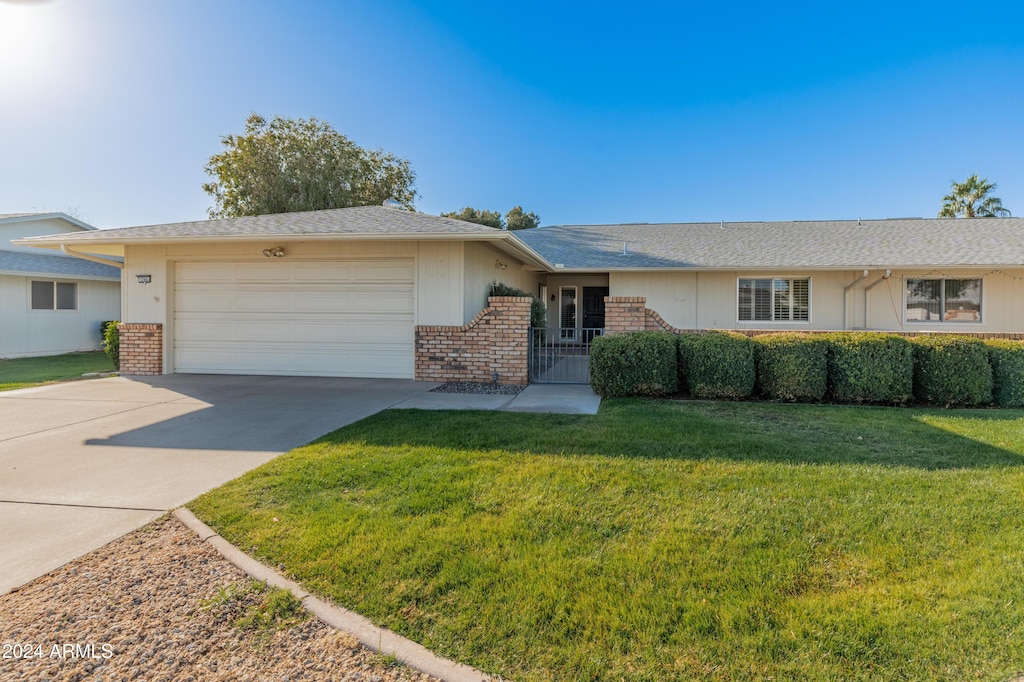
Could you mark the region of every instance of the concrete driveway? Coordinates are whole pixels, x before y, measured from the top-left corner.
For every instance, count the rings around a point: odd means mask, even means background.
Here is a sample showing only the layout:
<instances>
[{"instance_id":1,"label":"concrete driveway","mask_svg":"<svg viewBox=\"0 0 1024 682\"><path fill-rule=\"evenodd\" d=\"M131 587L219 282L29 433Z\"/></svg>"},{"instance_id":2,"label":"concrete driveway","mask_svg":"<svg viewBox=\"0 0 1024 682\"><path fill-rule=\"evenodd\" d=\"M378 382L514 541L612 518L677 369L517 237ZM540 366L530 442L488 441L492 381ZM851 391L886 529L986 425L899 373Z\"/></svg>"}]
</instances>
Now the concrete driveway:
<instances>
[{"instance_id":1,"label":"concrete driveway","mask_svg":"<svg viewBox=\"0 0 1024 682\"><path fill-rule=\"evenodd\" d=\"M333 430L424 393L437 384L395 380L189 375L173 375L149 378L113 378L82 381L0 393L0 579L1 595L154 519L164 513L278 455Z\"/></svg>"}]
</instances>

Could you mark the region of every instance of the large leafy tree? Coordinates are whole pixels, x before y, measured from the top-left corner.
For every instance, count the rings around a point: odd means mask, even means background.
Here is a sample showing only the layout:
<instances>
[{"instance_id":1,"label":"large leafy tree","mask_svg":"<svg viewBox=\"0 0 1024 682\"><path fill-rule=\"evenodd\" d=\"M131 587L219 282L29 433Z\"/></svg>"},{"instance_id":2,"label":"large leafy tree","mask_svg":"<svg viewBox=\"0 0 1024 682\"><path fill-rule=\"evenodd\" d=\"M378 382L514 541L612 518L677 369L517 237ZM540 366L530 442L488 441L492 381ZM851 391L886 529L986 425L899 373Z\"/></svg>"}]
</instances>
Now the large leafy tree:
<instances>
[{"instance_id":1,"label":"large leafy tree","mask_svg":"<svg viewBox=\"0 0 1024 682\"><path fill-rule=\"evenodd\" d=\"M243 135L227 135L221 140L225 150L210 157L204 171L214 180L203 184L203 189L214 198L215 204L208 212L211 218L231 217L381 204L391 198L407 209L413 209L415 175L408 161L385 151L363 149L327 123L314 118L298 119L275 117L270 122L255 113L247 119Z\"/></svg>"},{"instance_id":2,"label":"large leafy tree","mask_svg":"<svg viewBox=\"0 0 1024 682\"><path fill-rule=\"evenodd\" d=\"M518 230L539 227L540 217L534 212L526 213L521 206L515 206L506 213L504 218L499 211L481 210L470 207L465 207L461 210L441 214L441 216L452 218L489 226L497 229Z\"/></svg>"},{"instance_id":3,"label":"large leafy tree","mask_svg":"<svg viewBox=\"0 0 1024 682\"><path fill-rule=\"evenodd\" d=\"M952 180L951 193L944 197L942 207L937 217L953 218L964 217L968 218L981 217L1003 217L1011 215L1010 211L1002 206L1002 200L990 194L998 186L994 183L990 183L987 178L979 179L978 174L973 174L961 183Z\"/></svg>"}]
</instances>

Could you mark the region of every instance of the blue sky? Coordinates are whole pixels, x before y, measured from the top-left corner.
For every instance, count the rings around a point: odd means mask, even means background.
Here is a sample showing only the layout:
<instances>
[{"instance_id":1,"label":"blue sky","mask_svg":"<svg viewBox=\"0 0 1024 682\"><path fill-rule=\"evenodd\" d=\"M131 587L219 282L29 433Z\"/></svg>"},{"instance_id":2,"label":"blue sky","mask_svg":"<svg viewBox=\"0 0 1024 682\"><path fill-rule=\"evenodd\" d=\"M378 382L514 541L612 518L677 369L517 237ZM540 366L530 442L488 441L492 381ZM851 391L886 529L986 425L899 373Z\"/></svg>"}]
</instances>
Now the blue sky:
<instances>
[{"instance_id":1,"label":"blue sky","mask_svg":"<svg viewBox=\"0 0 1024 682\"><path fill-rule=\"evenodd\" d=\"M976 172L999 184L997 193L1014 214L1024 216L1024 2L995 2L973 7L944 2L490 3L486 2L186 0L0 0L0 212L66 210L102 228L201 219L212 201L201 189L204 164L226 134L240 132L249 113L323 119L364 147L382 148L409 159L418 176L417 209L433 213L471 206L504 211L517 203L540 214L543 224L689 221L934 217L951 181Z\"/></svg>"}]
</instances>

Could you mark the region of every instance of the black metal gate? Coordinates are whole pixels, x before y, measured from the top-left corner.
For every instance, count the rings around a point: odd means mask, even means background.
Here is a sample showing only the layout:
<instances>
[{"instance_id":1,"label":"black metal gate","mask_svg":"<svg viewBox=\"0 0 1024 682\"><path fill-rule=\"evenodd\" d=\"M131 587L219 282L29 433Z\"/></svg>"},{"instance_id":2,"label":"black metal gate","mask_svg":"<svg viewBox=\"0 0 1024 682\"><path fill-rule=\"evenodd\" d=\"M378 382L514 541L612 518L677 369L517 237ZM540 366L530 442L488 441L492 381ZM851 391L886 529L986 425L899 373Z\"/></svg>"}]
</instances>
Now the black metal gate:
<instances>
[{"instance_id":1,"label":"black metal gate","mask_svg":"<svg viewBox=\"0 0 1024 682\"><path fill-rule=\"evenodd\" d=\"M604 333L602 328L531 328L529 354L530 383L588 384L590 380L589 375L589 354L591 341Z\"/></svg>"}]
</instances>

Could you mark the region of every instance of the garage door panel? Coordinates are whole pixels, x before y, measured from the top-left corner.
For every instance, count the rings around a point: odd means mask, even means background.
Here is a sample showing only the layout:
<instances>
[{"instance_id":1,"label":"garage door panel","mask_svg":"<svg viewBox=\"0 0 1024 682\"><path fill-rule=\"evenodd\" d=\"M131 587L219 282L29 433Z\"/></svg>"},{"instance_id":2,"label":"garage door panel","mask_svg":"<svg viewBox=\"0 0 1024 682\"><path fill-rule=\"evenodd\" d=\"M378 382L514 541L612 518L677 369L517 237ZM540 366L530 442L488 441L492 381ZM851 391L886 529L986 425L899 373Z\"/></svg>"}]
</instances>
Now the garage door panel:
<instances>
[{"instance_id":1,"label":"garage door panel","mask_svg":"<svg viewBox=\"0 0 1024 682\"><path fill-rule=\"evenodd\" d=\"M400 282L413 282L413 266L412 261L370 261L355 263L354 268L354 279L358 281L375 282L393 281Z\"/></svg>"},{"instance_id":2,"label":"garage door panel","mask_svg":"<svg viewBox=\"0 0 1024 682\"><path fill-rule=\"evenodd\" d=\"M386 377L412 378L414 369L413 296L413 259L371 261L238 263L178 263L176 270L175 362L178 372Z\"/></svg>"}]
</instances>

